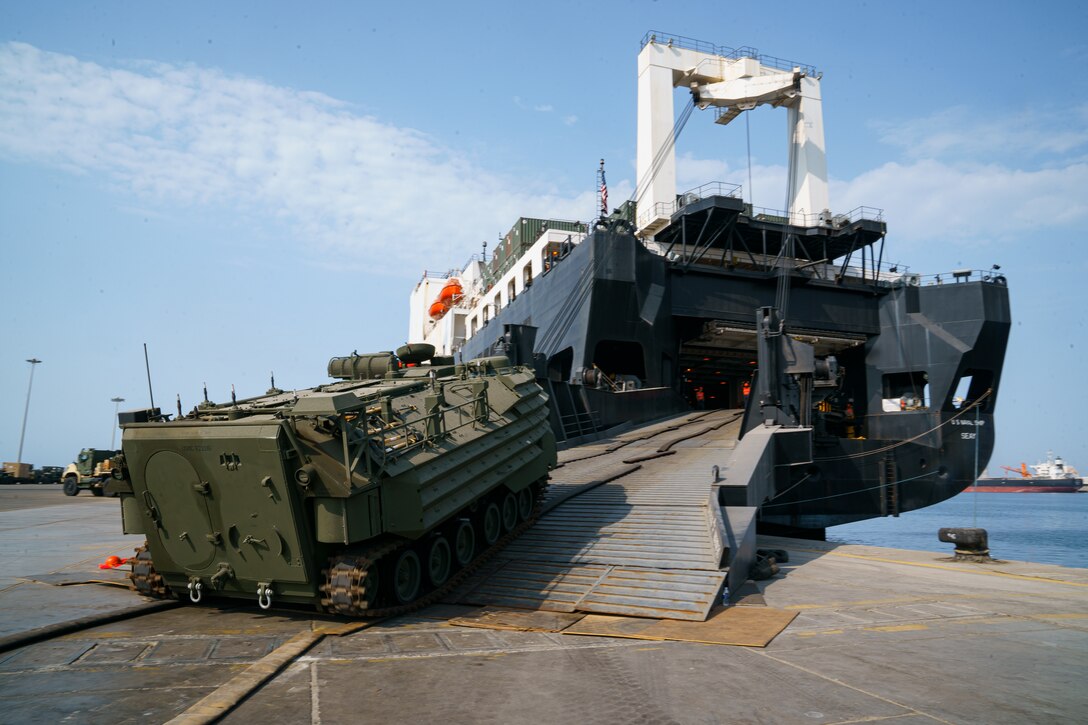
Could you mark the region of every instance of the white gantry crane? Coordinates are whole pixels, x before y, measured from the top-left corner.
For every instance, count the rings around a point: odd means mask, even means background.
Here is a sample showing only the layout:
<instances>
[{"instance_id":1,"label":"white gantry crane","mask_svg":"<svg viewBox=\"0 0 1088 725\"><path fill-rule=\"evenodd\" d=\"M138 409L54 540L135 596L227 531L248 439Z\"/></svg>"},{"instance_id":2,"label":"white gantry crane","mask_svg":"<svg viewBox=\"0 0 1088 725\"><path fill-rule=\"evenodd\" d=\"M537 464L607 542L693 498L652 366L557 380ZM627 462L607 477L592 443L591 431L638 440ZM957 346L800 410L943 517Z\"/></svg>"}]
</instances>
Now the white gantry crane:
<instances>
[{"instance_id":1,"label":"white gantry crane","mask_svg":"<svg viewBox=\"0 0 1088 725\"><path fill-rule=\"evenodd\" d=\"M637 188L636 193L638 235L649 238L666 225L677 204L673 95L674 87L690 88L696 106L701 109L713 106L721 109L715 122L723 124L764 103L788 108L789 182L789 212L792 219L816 219L818 214L829 213L828 189L819 77L813 69L787 65L775 59L763 58L751 49L734 50L718 48L686 39L659 39L652 34L638 56Z\"/></svg>"}]
</instances>

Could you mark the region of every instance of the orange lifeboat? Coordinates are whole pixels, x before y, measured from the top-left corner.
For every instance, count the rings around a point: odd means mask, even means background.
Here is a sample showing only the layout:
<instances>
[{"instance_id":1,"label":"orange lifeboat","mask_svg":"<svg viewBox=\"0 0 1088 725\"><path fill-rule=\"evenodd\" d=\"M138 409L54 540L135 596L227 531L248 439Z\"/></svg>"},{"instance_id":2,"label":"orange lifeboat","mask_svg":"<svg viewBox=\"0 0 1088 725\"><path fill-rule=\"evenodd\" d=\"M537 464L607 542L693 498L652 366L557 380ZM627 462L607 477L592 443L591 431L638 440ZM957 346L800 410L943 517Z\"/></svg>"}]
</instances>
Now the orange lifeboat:
<instances>
[{"instance_id":1,"label":"orange lifeboat","mask_svg":"<svg viewBox=\"0 0 1088 725\"><path fill-rule=\"evenodd\" d=\"M435 320L441 319L449 309L448 305L440 300L436 300L429 308L429 314L432 319Z\"/></svg>"},{"instance_id":2,"label":"orange lifeboat","mask_svg":"<svg viewBox=\"0 0 1088 725\"><path fill-rule=\"evenodd\" d=\"M447 305L447 308L452 305L454 301L462 296L463 292L462 287L457 279L450 279L442 289L439 296L439 300Z\"/></svg>"}]
</instances>

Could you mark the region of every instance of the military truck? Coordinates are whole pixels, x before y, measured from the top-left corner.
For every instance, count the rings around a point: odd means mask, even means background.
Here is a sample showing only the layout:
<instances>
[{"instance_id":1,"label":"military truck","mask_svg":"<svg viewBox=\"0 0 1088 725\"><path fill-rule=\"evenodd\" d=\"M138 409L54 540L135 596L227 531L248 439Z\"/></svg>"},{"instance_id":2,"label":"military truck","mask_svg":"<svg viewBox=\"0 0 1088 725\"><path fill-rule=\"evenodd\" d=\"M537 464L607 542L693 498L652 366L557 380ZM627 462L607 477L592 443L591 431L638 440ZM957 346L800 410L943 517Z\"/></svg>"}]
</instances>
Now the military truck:
<instances>
[{"instance_id":1,"label":"military truck","mask_svg":"<svg viewBox=\"0 0 1088 725\"><path fill-rule=\"evenodd\" d=\"M59 466L43 466L35 469L32 464L9 462L3 462L0 472L0 484L19 484L26 483L47 484L58 483L64 468Z\"/></svg>"},{"instance_id":2,"label":"military truck","mask_svg":"<svg viewBox=\"0 0 1088 725\"><path fill-rule=\"evenodd\" d=\"M2 473L0 473L0 482L14 484L35 482L32 464L27 463L3 462L2 467Z\"/></svg>"},{"instance_id":3,"label":"military truck","mask_svg":"<svg viewBox=\"0 0 1088 725\"><path fill-rule=\"evenodd\" d=\"M76 461L70 464L65 468L61 478L65 495L74 496L78 494L80 490L90 490L93 496L103 496L105 492L105 483L110 480L113 458L122 451L87 448L80 451Z\"/></svg>"},{"instance_id":4,"label":"military truck","mask_svg":"<svg viewBox=\"0 0 1088 725\"><path fill-rule=\"evenodd\" d=\"M131 580L136 591L155 597L186 596L195 603L206 597L254 598L263 609L277 602L315 605L321 610L362 617L404 608L450 585L484 553L532 520L557 455L545 395L530 369L511 366L507 358L492 357L455 365L452 359L434 357L431 345L411 345L392 352L332 358L327 371L335 382L300 391L269 390L265 395L224 404L202 403L174 421L122 422L122 453L108 489L120 495L124 533L148 537L134 558Z\"/></svg>"},{"instance_id":5,"label":"military truck","mask_svg":"<svg viewBox=\"0 0 1088 725\"><path fill-rule=\"evenodd\" d=\"M60 482L65 468L61 466L43 466L34 470L35 481L40 484L54 484Z\"/></svg>"}]
</instances>

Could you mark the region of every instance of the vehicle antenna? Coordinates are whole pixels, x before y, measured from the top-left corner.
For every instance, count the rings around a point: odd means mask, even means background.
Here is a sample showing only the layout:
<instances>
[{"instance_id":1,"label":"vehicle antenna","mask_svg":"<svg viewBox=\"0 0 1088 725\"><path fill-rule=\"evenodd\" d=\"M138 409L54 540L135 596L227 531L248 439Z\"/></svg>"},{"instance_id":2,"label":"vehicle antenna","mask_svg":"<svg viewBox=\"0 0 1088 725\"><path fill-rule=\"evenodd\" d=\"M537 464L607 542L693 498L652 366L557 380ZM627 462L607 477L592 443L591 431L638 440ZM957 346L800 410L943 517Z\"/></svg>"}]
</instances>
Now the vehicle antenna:
<instances>
[{"instance_id":1,"label":"vehicle antenna","mask_svg":"<svg viewBox=\"0 0 1088 725\"><path fill-rule=\"evenodd\" d=\"M177 415L178 419L183 418L182 409L182 404L180 398L180 394L177 394Z\"/></svg>"},{"instance_id":2,"label":"vehicle antenna","mask_svg":"<svg viewBox=\"0 0 1088 725\"><path fill-rule=\"evenodd\" d=\"M143 344L145 356L145 365L149 389L149 393L151 408L155 408L151 378L149 364L149 360L147 346L146 342Z\"/></svg>"},{"instance_id":3,"label":"vehicle antenna","mask_svg":"<svg viewBox=\"0 0 1088 725\"><path fill-rule=\"evenodd\" d=\"M235 390L235 387L233 383L231 386L231 393L232 405L237 405Z\"/></svg>"},{"instance_id":4,"label":"vehicle antenna","mask_svg":"<svg viewBox=\"0 0 1088 725\"><path fill-rule=\"evenodd\" d=\"M270 384L271 389L275 389L276 387L274 377L274 371L270 371L270 380L271 386Z\"/></svg>"},{"instance_id":5,"label":"vehicle antenna","mask_svg":"<svg viewBox=\"0 0 1088 725\"><path fill-rule=\"evenodd\" d=\"M207 382L204 382L203 387L204 402L209 404L208 393L206 383Z\"/></svg>"}]
</instances>

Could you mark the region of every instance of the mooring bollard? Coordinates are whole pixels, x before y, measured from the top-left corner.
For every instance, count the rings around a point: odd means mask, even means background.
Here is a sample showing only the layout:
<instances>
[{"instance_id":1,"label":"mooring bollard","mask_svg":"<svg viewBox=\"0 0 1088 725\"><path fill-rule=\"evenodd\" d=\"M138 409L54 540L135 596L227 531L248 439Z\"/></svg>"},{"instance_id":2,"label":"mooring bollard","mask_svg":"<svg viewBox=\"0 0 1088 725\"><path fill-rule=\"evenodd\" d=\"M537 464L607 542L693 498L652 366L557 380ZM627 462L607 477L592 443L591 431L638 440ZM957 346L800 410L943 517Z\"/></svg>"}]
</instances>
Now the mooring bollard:
<instances>
[{"instance_id":1,"label":"mooring bollard","mask_svg":"<svg viewBox=\"0 0 1088 725\"><path fill-rule=\"evenodd\" d=\"M988 545L988 539L987 530L980 528L940 528L938 534L939 541L955 544L955 561L966 561L983 562L992 561Z\"/></svg>"}]
</instances>

